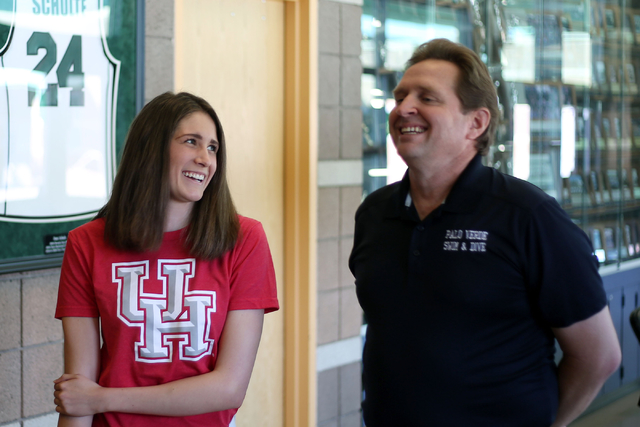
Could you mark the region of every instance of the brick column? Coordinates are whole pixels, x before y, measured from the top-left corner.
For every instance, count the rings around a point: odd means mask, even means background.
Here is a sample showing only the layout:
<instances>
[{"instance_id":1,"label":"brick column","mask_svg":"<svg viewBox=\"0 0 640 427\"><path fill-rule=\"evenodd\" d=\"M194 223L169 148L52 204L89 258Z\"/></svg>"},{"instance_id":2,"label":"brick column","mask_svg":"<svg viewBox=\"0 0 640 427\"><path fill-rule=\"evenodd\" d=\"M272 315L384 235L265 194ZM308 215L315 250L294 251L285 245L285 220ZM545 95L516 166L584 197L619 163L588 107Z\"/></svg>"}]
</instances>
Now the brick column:
<instances>
[{"instance_id":1,"label":"brick column","mask_svg":"<svg viewBox=\"0 0 640 427\"><path fill-rule=\"evenodd\" d=\"M63 350L61 322L53 318L59 278L59 268L38 271L12 274L0 276L0 385L0 425L19 427L22 420L24 427L34 427L48 425L56 425L58 417L53 402L53 380L63 373Z\"/></svg>"},{"instance_id":2,"label":"brick column","mask_svg":"<svg viewBox=\"0 0 640 427\"><path fill-rule=\"evenodd\" d=\"M360 51L362 2L358 0L320 0L318 6L319 82L318 98L319 106L318 129L318 240L317 244L318 322L317 339L318 407L318 426L360 427L360 373L362 312L357 302L353 280L347 264L353 240L354 214L361 200L362 190L362 122L360 90L361 72Z\"/></svg>"}]
</instances>

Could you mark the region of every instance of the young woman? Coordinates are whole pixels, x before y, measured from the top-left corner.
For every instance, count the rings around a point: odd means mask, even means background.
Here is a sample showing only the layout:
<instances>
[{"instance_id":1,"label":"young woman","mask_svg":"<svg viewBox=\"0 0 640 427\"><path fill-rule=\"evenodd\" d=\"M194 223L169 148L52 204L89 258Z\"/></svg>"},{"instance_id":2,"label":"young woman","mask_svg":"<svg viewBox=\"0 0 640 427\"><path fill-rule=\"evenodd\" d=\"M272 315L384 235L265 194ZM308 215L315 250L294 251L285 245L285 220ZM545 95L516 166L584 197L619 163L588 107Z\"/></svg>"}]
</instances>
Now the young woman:
<instances>
[{"instance_id":1,"label":"young woman","mask_svg":"<svg viewBox=\"0 0 640 427\"><path fill-rule=\"evenodd\" d=\"M261 336L264 313L278 309L274 271L266 237L259 222L237 215L226 183L226 149L222 126L212 107L204 100L188 93L164 93L147 104L132 122L110 199L94 220L70 232L62 267L56 317L62 319L65 341L65 374L54 381L56 410L61 414L58 426L228 426L245 395Z\"/></svg>"}]
</instances>

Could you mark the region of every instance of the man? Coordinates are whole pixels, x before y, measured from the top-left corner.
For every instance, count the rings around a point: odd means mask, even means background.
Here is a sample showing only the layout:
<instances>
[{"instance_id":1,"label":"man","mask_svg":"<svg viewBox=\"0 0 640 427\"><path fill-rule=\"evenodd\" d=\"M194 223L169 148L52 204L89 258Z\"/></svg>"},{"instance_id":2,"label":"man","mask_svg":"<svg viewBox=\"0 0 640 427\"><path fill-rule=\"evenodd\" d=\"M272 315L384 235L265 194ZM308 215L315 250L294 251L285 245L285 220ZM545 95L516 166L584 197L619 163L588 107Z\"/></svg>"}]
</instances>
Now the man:
<instances>
[{"instance_id":1,"label":"man","mask_svg":"<svg viewBox=\"0 0 640 427\"><path fill-rule=\"evenodd\" d=\"M367 427L388 426L558 427L567 425L587 407L603 384L620 363L620 349L608 309L597 262L588 239L553 199L532 185L482 165L481 156L492 142L498 118L497 96L487 69L475 53L464 47L439 38L419 47L409 61L404 75L394 91L396 105L389 118L389 129L399 154L409 167L403 180L372 193L358 209L350 267L356 279L356 291L368 324L363 360L363 414ZM554 362L554 337L564 353L558 368Z\"/></svg>"}]
</instances>

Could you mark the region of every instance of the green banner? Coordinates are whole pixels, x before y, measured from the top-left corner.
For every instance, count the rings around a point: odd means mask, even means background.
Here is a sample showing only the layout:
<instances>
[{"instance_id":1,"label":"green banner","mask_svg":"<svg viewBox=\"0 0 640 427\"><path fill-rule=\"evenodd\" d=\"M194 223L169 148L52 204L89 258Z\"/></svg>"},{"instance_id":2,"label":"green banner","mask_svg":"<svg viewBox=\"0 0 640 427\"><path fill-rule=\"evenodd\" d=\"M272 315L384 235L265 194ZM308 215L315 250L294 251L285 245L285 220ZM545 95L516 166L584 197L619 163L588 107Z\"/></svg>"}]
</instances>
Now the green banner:
<instances>
[{"instance_id":1,"label":"green banner","mask_svg":"<svg viewBox=\"0 0 640 427\"><path fill-rule=\"evenodd\" d=\"M107 200L127 130L136 112L137 76L136 61L139 44L137 34L137 0L0 0L0 242L0 273L56 266L60 264L68 232L92 218Z\"/></svg>"}]
</instances>

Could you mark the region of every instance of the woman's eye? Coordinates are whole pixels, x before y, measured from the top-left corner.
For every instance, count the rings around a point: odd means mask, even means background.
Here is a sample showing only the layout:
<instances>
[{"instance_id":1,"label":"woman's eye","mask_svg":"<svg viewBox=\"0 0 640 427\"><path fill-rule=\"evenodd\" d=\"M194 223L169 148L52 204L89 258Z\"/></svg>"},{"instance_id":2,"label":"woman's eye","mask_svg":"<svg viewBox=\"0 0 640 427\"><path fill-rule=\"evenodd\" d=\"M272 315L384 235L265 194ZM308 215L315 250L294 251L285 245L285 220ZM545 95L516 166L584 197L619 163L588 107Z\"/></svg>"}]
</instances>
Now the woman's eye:
<instances>
[{"instance_id":1,"label":"woman's eye","mask_svg":"<svg viewBox=\"0 0 640 427\"><path fill-rule=\"evenodd\" d=\"M208 147L209 151L211 151L215 153L218 151L218 146L213 145L209 145Z\"/></svg>"},{"instance_id":2,"label":"woman's eye","mask_svg":"<svg viewBox=\"0 0 640 427\"><path fill-rule=\"evenodd\" d=\"M196 140L194 139L187 139L185 142L188 144L194 145L196 144Z\"/></svg>"}]
</instances>

